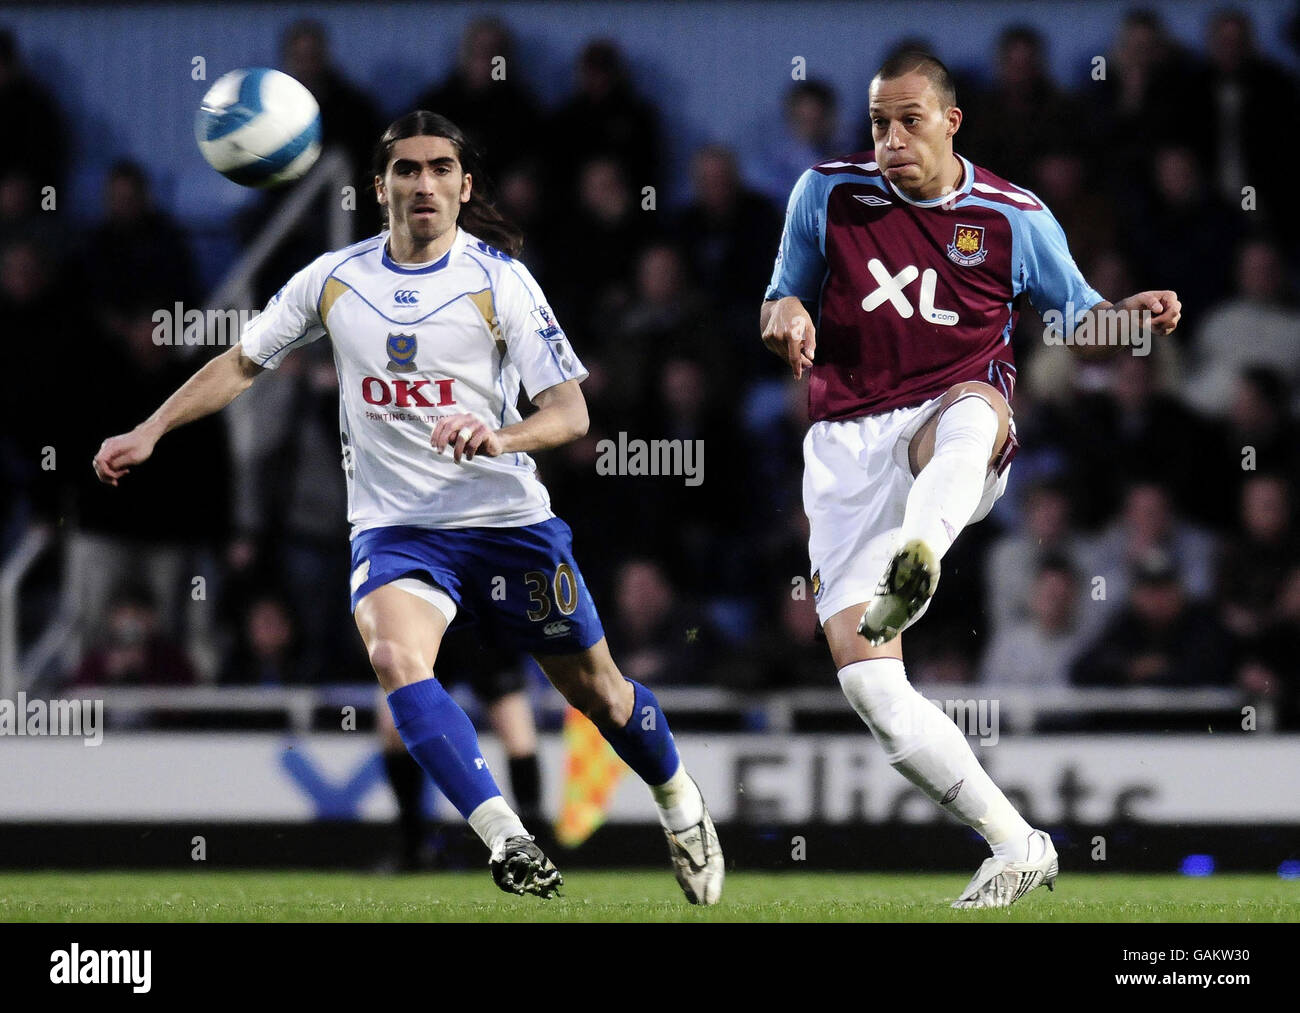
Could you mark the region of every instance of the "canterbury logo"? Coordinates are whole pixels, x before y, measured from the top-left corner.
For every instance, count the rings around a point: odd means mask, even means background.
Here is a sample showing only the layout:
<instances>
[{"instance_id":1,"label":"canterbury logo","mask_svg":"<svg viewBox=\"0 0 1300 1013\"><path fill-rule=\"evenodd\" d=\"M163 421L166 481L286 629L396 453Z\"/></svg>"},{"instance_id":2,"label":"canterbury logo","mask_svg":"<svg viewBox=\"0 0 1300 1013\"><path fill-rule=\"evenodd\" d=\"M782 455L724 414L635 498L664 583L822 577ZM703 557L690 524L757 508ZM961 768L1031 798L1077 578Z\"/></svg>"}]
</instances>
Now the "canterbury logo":
<instances>
[{"instance_id":1,"label":"canterbury logo","mask_svg":"<svg viewBox=\"0 0 1300 1013\"><path fill-rule=\"evenodd\" d=\"M399 290L395 293L394 302L399 305L416 305L418 302L418 291L414 290Z\"/></svg>"},{"instance_id":2,"label":"canterbury logo","mask_svg":"<svg viewBox=\"0 0 1300 1013\"><path fill-rule=\"evenodd\" d=\"M868 269L879 286L863 299L861 305L864 311L871 312L889 302L903 319L910 319L915 313L914 307L904 292L905 288L920 276L919 305L922 317L931 323L952 327L959 322L959 314L955 311L937 308L934 304L938 275L934 269L928 267L923 273L914 265L908 265L896 274L892 275L880 259L872 258L868 263Z\"/></svg>"},{"instance_id":3,"label":"canterbury logo","mask_svg":"<svg viewBox=\"0 0 1300 1013\"><path fill-rule=\"evenodd\" d=\"M549 622L543 629L544 635L550 637L565 635L570 631L570 624L566 621Z\"/></svg>"}]
</instances>

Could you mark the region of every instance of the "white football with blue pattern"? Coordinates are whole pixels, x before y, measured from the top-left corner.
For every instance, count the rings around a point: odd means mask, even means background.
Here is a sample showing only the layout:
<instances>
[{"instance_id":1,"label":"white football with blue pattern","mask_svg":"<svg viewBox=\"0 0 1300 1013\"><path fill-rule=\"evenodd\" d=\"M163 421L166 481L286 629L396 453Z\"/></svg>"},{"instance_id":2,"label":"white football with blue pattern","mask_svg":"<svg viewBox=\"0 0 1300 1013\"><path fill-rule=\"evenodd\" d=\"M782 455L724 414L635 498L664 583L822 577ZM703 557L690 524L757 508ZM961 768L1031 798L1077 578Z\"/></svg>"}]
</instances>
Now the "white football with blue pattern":
<instances>
[{"instance_id":1,"label":"white football with blue pattern","mask_svg":"<svg viewBox=\"0 0 1300 1013\"><path fill-rule=\"evenodd\" d=\"M199 149L212 168L242 186L263 188L294 180L305 174L319 157L321 135L320 108L309 90L288 74L269 68L242 68L223 75L206 93L196 118L195 131Z\"/></svg>"}]
</instances>

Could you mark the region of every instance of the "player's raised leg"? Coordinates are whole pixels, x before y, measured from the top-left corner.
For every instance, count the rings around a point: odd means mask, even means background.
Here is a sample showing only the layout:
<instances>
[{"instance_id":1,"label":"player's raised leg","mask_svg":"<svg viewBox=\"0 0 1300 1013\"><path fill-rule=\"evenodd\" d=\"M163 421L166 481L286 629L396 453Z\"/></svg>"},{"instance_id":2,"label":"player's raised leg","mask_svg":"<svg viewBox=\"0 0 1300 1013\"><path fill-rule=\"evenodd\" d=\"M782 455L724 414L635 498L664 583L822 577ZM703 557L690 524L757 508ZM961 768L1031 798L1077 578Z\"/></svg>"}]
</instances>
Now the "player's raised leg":
<instances>
[{"instance_id":1,"label":"player's raised leg","mask_svg":"<svg viewBox=\"0 0 1300 1013\"><path fill-rule=\"evenodd\" d=\"M562 655L535 655L537 662L567 701L591 719L617 753L650 789L667 839L676 877L690 903L708 905L720 900L724 878L724 863L717 834L698 786L684 767L660 705L651 690L624 677L615 665L604 637L583 651Z\"/></svg>"},{"instance_id":2,"label":"player's raised leg","mask_svg":"<svg viewBox=\"0 0 1300 1013\"><path fill-rule=\"evenodd\" d=\"M898 635L929 601L939 583L940 561L960 532L971 520L983 496L991 467L1003 456L1014 436L1010 428L1010 409L1003 395L990 385L975 381L955 385L943 395L935 412L913 437L909 446L909 462L916 477L908 498L896 549L881 578L880 583L861 616L858 632L877 647Z\"/></svg>"},{"instance_id":3,"label":"player's raised leg","mask_svg":"<svg viewBox=\"0 0 1300 1013\"><path fill-rule=\"evenodd\" d=\"M483 758L476 733L467 716L432 675L440 643L456 607L448 595L420 581L420 595L402 588L400 581L379 586L359 600L354 615L374 670L387 696L397 730L409 752L490 849L494 881L507 892L554 896L563 878L528 835L520 819L507 804Z\"/></svg>"}]
</instances>

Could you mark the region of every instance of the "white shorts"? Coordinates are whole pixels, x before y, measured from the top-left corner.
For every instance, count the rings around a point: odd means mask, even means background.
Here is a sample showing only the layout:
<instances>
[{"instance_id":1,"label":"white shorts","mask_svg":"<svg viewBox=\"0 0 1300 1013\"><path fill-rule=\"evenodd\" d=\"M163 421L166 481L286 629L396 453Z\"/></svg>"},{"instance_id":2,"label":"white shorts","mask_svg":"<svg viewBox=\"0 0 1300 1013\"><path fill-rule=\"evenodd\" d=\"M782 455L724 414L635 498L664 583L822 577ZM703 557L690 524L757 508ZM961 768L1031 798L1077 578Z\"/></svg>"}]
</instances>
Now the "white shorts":
<instances>
[{"instance_id":1,"label":"white shorts","mask_svg":"<svg viewBox=\"0 0 1300 1013\"><path fill-rule=\"evenodd\" d=\"M844 421L823 421L812 424L804 440L803 502L810 527L809 548L813 592L819 619L823 624L831 617L849 606L862 606L872 597L895 549L913 479L908 459L909 442L938 407L938 397L919 405ZM1006 488L1010 465L997 474L990 468L981 500L969 524L983 519ZM916 622L928 607L928 603L907 625Z\"/></svg>"}]
</instances>

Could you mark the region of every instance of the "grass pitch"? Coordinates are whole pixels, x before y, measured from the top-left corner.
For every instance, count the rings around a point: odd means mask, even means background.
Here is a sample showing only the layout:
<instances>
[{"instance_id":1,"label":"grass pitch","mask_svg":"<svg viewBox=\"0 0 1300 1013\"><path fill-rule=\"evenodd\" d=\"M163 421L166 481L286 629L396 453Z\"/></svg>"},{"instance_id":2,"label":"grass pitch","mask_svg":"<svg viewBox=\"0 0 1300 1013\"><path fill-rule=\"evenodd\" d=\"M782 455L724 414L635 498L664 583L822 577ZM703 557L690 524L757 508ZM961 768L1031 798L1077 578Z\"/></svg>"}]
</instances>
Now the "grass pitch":
<instances>
[{"instance_id":1,"label":"grass pitch","mask_svg":"<svg viewBox=\"0 0 1300 1013\"><path fill-rule=\"evenodd\" d=\"M984 922L1300 922L1300 880L1282 880L1275 876L1228 874L1196 879L1173 875L1062 874L1053 894L1040 887L1007 911L954 911L948 906L969 878L961 874L729 873L722 904L705 910L686 904L668 868L658 871L569 871L562 897L550 901L505 895L492 884L488 871L398 875L303 872L232 872L0 873L0 922Z\"/></svg>"}]
</instances>

